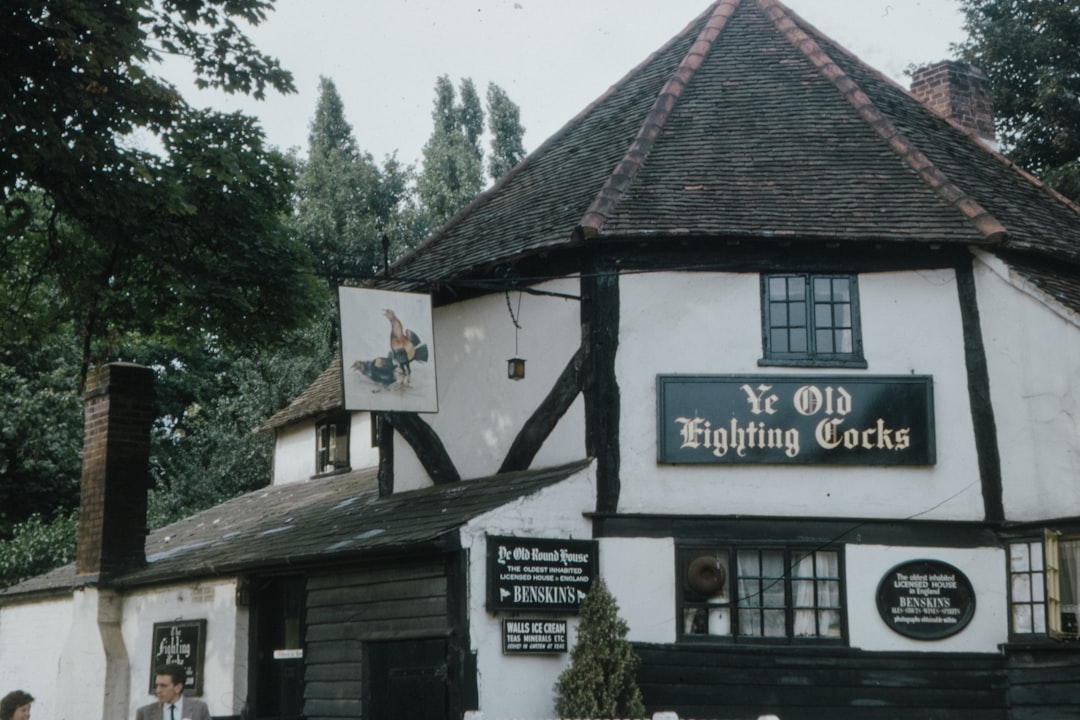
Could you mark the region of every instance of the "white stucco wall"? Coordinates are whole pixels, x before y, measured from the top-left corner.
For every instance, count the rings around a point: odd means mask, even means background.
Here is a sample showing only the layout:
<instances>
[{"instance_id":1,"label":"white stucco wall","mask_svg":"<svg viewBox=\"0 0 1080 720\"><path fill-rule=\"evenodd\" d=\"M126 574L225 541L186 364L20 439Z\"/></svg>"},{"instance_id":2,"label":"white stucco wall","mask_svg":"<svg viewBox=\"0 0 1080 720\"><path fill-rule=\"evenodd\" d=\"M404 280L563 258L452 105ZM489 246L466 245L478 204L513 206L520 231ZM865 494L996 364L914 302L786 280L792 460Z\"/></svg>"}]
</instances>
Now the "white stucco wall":
<instances>
[{"instance_id":1,"label":"white stucco wall","mask_svg":"<svg viewBox=\"0 0 1080 720\"><path fill-rule=\"evenodd\" d=\"M273 484L277 485L307 480L315 475L316 447L316 423L311 420L278 429L273 458ZM349 460L351 468L356 470L378 466L378 449L371 444L371 412L352 412L349 439Z\"/></svg>"},{"instance_id":2,"label":"white stucco wall","mask_svg":"<svg viewBox=\"0 0 1080 720\"><path fill-rule=\"evenodd\" d=\"M277 485L305 480L311 477L314 472L316 449L315 427L313 422L305 422L277 429L273 460L273 484Z\"/></svg>"},{"instance_id":3,"label":"white stucco wall","mask_svg":"<svg viewBox=\"0 0 1080 720\"><path fill-rule=\"evenodd\" d=\"M235 581L230 579L192 584L178 584L130 594L124 598L122 628L124 639L131 662L130 699L128 703L128 717L133 717L138 707L155 701L150 689L150 673L154 663L152 653L152 631L155 623L185 620L207 620L202 699L208 703L211 713L216 716L239 715L247 698L248 648L248 612L246 608L237 608L235 602Z\"/></svg>"},{"instance_id":4,"label":"white stucco wall","mask_svg":"<svg viewBox=\"0 0 1080 720\"><path fill-rule=\"evenodd\" d=\"M845 544L845 603L850 647L871 651L956 652L998 652L997 645L1007 641L1007 602L1004 551L999 548L937 548L880 546ZM600 541L600 571L619 604L620 614L630 628L628 638L635 642L672 643L677 642L676 605L675 550L672 538L605 538ZM895 632L882 619L877 609L876 596L878 585L894 566L917 559L946 562L961 571L971 582L976 599L975 615L964 629L951 637L930 641L912 639Z\"/></svg>"},{"instance_id":5,"label":"white stucco wall","mask_svg":"<svg viewBox=\"0 0 1080 720\"><path fill-rule=\"evenodd\" d=\"M487 559L487 535L545 538L592 539L592 524L582 514L595 507L595 465L590 466L571 477L532 495L475 518L461 532L462 545L469 554L469 584L470 628L472 648L477 654L480 708L486 717L536 720L555 717L553 687L558 675L569 663L569 653L542 655L504 655L502 649L502 620L515 617L556 617L541 613L489 613L486 607ZM568 623L568 644L572 645L576 638L577 616L564 616ZM528 708L529 716L522 715L522 708Z\"/></svg>"},{"instance_id":6,"label":"white stucco wall","mask_svg":"<svg viewBox=\"0 0 1080 720\"><path fill-rule=\"evenodd\" d=\"M580 344L580 308L577 299L525 294L510 293L509 301L520 326L515 344L515 330L504 294L494 294L434 309L434 335L438 346L438 413L421 415L436 431L463 479L494 475L520 428L546 396ZM555 465L584 458L583 403L579 398L561 421L534 461L534 468ZM412 489L430 484L411 447L399 437L395 443L395 490ZM577 296L580 290L576 279L545 283L538 289ZM516 381L507 379L507 359L517 356L526 359L526 378Z\"/></svg>"},{"instance_id":7,"label":"white stucco wall","mask_svg":"<svg viewBox=\"0 0 1080 720\"><path fill-rule=\"evenodd\" d=\"M1080 483L1076 482L1080 468L1080 319L1041 292L993 256L979 252L974 269L998 440L1006 517L1019 521L1040 520L1080 514Z\"/></svg>"},{"instance_id":8,"label":"white stucco wall","mask_svg":"<svg viewBox=\"0 0 1080 720\"><path fill-rule=\"evenodd\" d=\"M0 607L0 696L17 688L29 692L35 699L31 713L35 720L48 720L61 717L56 710L60 688L59 661L71 630L73 606L70 598ZM98 677L96 670L92 676Z\"/></svg>"},{"instance_id":9,"label":"white stucco wall","mask_svg":"<svg viewBox=\"0 0 1080 720\"><path fill-rule=\"evenodd\" d=\"M1004 551L999 548L945 548L893 547L849 544L845 547L847 617L851 647L874 651L954 652L998 652L998 645L1008 640L1008 620L1006 562ZM975 599L975 612L969 624L961 631L950 637L931 641L908 638L892 630L882 619L877 609L876 596L878 585L886 574L896 565L918 559L942 561L955 567L971 581Z\"/></svg>"},{"instance_id":10,"label":"white stucco wall","mask_svg":"<svg viewBox=\"0 0 1080 720\"><path fill-rule=\"evenodd\" d=\"M984 517L968 397L966 367L955 277L951 269L859 274L860 313L867 369L774 367L758 367L761 351L760 277L756 274L665 273L621 276L621 333L616 365L621 395L621 479L620 512L906 518L974 520ZM656 375L681 374L877 375L929 375L933 377L937 462L930 467L727 465L659 465L656 460Z\"/></svg>"}]
</instances>

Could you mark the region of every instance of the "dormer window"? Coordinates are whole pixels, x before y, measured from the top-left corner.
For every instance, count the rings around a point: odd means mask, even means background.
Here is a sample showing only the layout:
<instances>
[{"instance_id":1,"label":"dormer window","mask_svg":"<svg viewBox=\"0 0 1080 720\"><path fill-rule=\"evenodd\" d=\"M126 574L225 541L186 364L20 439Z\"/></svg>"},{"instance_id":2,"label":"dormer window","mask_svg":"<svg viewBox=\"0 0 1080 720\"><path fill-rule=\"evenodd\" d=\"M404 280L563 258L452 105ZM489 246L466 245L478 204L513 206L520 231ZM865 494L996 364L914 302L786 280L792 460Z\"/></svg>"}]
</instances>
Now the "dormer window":
<instances>
[{"instance_id":1,"label":"dormer window","mask_svg":"<svg viewBox=\"0 0 1080 720\"><path fill-rule=\"evenodd\" d=\"M764 353L759 365L867 367L863 355L856 275L848 274L784 273L761 275Z\"/></svg>"},{"instance_id":2,"label":"dormer window","mask_svg":"<svg viewBox=\"0 0 1080 720\"><path fill-rule=\"evenodd\" d=\"M316 474L330 473L349 469L349 431L351 423L350 414L344 413L332 417L316 424L317 451L316 456Z\"/></svg>"}]
</instances>

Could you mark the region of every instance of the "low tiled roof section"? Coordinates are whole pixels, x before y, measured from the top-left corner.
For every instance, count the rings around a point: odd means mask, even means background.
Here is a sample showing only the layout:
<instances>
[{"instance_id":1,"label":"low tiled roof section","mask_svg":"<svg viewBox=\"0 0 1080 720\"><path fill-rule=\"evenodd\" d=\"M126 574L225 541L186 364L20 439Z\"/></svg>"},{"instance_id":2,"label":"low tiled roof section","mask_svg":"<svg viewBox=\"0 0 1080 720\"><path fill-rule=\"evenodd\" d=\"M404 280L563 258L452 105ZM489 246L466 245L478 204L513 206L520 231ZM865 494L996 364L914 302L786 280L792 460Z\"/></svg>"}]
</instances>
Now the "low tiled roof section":
<instances>
[{"instance_id":1,"label":"low tiled roof section","mask_svg":"<svg viewBox=\"0 0 1080 720\"><path fill-rule=\"evenodd\" d=\"M392 275L431 282L477 272L512 259L578 243L591 236L597 243L620 238L697 236L721 239L782 238L816 240L1004 245L1080 261L1080 212L843 49L777 0L723 0L712 5L687 28L632 71L393 269Z\"/></svg>"},{"instance_id":2,"label":"low tiled roof section","mask_svg":"<svg viewBox=\"0 0 1080 720\"><path fill-rule=\"evenodd\" d=\"M587 468L588 459L557 467L506 474L379 497L375 470L370 470L269 487L246 494L150 533L146 543L147 565L117 579L120 586L135 586L179 580L235 574L244 571L326 561L362 554L369 556L421 547L433 547L446 535L477 516L557 483ZM71 589L76 582L74 563L0 592L0 603L24 596Z\"/></svg>"},{"instance_id":3,"label":"low tiled roof section","mask_svg":"<svg viewBox=\"0 0 1080 720\"><path fill-rule=\"evenodd\" d=\"M288 405L270 417L258 430L270 430L290 424L301 419L313 417L323 413L341 410L344 406L344 391L342 381L342 361L340 355L333 359L330 364L303 393L296 398Z\"/></svg>"}]
</instances>

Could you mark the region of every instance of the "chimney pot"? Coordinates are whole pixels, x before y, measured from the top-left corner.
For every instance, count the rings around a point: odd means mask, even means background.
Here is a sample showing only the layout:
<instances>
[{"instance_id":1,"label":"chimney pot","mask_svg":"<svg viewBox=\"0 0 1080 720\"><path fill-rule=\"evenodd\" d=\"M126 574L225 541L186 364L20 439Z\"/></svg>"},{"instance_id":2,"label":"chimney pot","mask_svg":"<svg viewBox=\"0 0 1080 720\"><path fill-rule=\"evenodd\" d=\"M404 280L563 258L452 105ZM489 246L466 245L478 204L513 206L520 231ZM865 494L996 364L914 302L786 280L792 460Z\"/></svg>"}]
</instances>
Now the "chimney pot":
<instances>
[{"instance_id":1,"label":"chimney pot","mask_svg":"<svg viewBox=\"0 0 1080 720\"><path fill-rule=\"evenodd\" d=\"M945 60L918 69L912 74L911 93L914 97L939 115L951 120L992 148L996 148L992 94L990 83L982 71L964 62L955 60Z\"/></svg>"}]
</instances>

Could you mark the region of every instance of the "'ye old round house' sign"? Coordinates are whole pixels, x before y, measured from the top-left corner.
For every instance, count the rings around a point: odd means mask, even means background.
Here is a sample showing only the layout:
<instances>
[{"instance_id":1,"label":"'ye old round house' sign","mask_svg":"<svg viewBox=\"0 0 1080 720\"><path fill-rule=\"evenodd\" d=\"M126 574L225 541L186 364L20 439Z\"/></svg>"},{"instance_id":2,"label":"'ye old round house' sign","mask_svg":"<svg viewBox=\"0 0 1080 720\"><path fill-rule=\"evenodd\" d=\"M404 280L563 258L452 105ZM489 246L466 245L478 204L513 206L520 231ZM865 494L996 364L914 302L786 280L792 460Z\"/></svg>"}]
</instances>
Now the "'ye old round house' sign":
<instances>
[{"instance_id":1,"label":"'ye old round house' sign","mask_svg":"<svg viewBox=\"0 0 1080 720\"><path fill-rule=\"evenodd\" d=\"M950 636L962 630L970 622L975 610L975 597L970 581L960 570L944 562L932 560L914 560L895 566L882 578L877 591L877 604L880 615L890 628L902 635L919 640L936 640Z\"/></svg>"}]
</instances>

